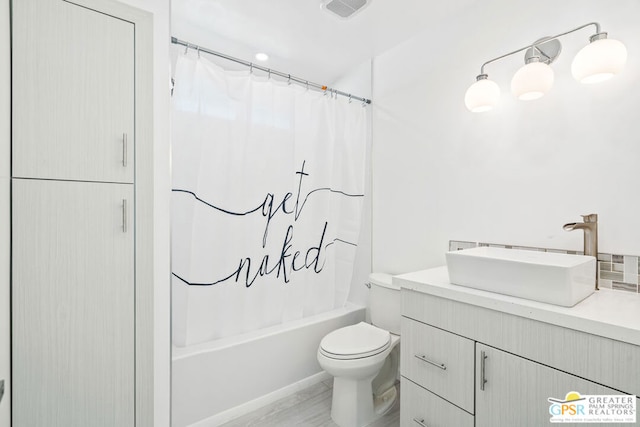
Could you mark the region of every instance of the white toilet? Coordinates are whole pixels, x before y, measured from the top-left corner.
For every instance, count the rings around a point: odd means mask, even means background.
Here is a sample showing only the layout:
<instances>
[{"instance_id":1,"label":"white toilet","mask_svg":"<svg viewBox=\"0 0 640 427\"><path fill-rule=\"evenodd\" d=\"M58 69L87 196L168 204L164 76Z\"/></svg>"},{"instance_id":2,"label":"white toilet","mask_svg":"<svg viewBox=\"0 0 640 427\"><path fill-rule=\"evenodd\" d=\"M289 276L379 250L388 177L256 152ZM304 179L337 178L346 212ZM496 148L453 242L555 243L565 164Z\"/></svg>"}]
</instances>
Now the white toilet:
<instances>
[{"instance_id":1,"label":"white toilet","mask_svg":"<svg viewBox=\"0 0 640 427\"><path fill-rule=\"evenodd\" d=\"M364 322L335 330L324 337L320 344L317 355L320 366L334 377L333 396L331 414L333 421L341 427L361 427L384 415L393 405L397 398L398 394L395 384L399 368L400 312L400 288L392 286L391 275L373 272L369 277L370 286L370 314L372 325Z\"/></svg>"}]
</instances>

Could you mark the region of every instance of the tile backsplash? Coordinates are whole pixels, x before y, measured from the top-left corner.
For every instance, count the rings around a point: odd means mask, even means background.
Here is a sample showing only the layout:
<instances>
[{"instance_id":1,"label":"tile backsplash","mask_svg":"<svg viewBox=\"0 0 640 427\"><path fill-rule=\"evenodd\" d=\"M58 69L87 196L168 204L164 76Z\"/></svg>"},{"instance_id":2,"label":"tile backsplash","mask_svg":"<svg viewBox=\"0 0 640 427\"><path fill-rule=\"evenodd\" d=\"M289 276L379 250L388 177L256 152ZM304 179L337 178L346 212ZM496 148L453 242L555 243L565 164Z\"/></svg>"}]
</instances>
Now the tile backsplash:
<instances>
[{"instance_id":1,"label":"tile backsplash","mask_svg":"<svg viewBox=\"0 0 640 427\"><path fill-rule=\"evenodd\" d=\"M640 256L624 255L602 253L598 253L598 269L599 287L636 293L640 292L639 286L640 278ZM582 251L563 250L532 247L479 242L459 241L451 240L449 243L449 250L452 251L485 246L537 251L583 255Z\"/></svg>"}]
</instances>

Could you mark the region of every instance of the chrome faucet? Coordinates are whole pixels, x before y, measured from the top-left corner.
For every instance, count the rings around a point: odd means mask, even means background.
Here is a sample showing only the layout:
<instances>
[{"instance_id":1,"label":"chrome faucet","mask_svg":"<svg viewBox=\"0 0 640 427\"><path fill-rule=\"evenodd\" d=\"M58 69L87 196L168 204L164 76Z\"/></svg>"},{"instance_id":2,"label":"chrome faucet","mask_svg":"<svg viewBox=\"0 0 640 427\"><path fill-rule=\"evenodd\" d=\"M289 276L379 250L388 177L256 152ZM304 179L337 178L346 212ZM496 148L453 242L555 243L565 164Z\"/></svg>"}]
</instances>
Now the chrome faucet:
<instances>
[{"instance_id":1,"label":"chrome faucet","mask_svg":"<svg viewBox=\"0 0 640 427\"><path fill-rule=\"evenodd\" d=\"M584 255L595 257L597 260L598 252L597 214L591 214L587 215L581 215L583 219L584 223L568 223L563 226L564 231L570 231L578 229L582 229L584 232L583 240L584 246ZM595 289L599 291L597 272L597 262L596 260L596 270Z\"/></svg>"}]
</instances>

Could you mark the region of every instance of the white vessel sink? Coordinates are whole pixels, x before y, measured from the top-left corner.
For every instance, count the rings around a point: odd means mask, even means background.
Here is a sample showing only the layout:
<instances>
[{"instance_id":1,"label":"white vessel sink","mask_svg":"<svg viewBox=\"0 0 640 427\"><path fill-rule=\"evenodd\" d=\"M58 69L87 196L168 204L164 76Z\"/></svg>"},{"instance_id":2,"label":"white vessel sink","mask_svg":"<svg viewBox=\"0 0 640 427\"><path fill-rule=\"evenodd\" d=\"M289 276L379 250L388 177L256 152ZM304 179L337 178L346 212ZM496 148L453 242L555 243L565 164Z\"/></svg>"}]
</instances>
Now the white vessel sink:
<instances>
[{"instance_id":1,"label":"white vessel sink","mask_svg":"<svg viewBox=\"0 0 640 427\"><path fill-rule=\"evenodd\" d=\"M596 259L590 256L574 255L523 250L488 247L478 247L476 248L447 252L446 258L450 282L454 284L566 307L571 307L593 293L595 288Z\"/></svg>"}]
</instances>

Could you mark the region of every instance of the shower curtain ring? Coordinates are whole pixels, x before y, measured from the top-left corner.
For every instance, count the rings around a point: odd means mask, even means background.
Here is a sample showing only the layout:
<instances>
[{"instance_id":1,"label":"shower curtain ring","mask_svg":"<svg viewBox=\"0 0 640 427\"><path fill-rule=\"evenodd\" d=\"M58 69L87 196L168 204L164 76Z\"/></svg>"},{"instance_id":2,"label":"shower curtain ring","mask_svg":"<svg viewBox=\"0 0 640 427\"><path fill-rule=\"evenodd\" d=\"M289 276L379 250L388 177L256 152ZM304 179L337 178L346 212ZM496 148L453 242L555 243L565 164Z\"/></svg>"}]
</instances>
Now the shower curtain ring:
<instances>
[{"instance_id":1,"label":"shower curtain ring","mask_svg":"<svg viewBox=\"0 0 640 427\"><path fill-rule=\"evenodd\" d=\"M250 63L250 74L253 74L253 63Z\"/></svg>"},{"instance_id":2,"label":"shower curtain ring","mask_svg":"<svg viewBox=\"0 0 640 427\"><path fill-rule=\"evenodd\" d=\"M306 89L308 92L309 88L309 83L310 82L306 81Z\"/></svg>"},{"instance_id":3,"label":"shower curtain ring","mask_svg":"<svg viewBox=\"0 0 640 427\"><path fill-rule=\"evenodd\" d=\"M196 48L198 59L200 59L200 48L198 45Z\"/></svg>"},{"instance_id":4,"label":"shower curtain ring","mask_svg":"<svg viewBox=\"0 0 640 427\"><path fill-rule=\"evenodd\" d=\"M188 52L189 45L187 42L185 45L184 55L186 55Z\"/></svg>"},{"instance_id":5,"label":"shower curtain ring","mask_svg":"<svg viewBox=\"0 0 640 427\"><path fill-rule=\"evenodd\" d=\"M290 85L291 83L291 76L292 75L288 74L288 79L287 84Z\"/></svg>"},{"instance_id":6,"label":"shower curtain ring","mask_svg":"<svg viewBox=\"0 0 640 427\"><path fill-rule=\"evenodd\" d=\"M352 102L352 96L350 93L348 99L349 104L353 103Z\"/></svg>"}]
</instances>

